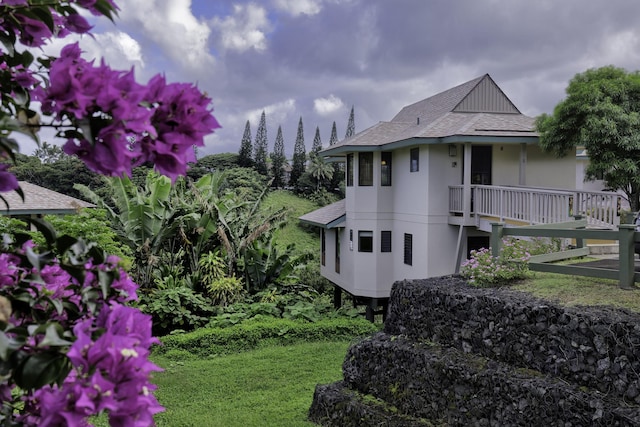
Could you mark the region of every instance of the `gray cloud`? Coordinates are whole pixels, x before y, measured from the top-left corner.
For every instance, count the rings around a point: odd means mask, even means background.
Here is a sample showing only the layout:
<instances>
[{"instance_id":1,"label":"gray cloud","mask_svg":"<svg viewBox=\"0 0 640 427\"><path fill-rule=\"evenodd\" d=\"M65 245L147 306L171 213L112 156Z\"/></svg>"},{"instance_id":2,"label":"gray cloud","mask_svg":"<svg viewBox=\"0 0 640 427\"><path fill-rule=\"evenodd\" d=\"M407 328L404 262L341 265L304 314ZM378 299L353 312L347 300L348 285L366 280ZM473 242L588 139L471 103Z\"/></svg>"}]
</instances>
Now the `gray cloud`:
<instances>
[{"instance_id":1,"label":"gray cloud","mask_svg":"<svg viewBox=\"0 0 640 427\"><path fill-rule=\"evenodd\" d=\"M144 60L143 80L158 72L165 72L170 80L195 82L213 98L216 115L224 128L208 139L208 146L200 153L238 152L246 120L250 119L253 133L257 127L257 113L266 110L270 151L278 128L282 124L287 153L292 153L299 117L303 118L307 150L311 145L315 128L319 126L323 142L328 143L332 122L336 121L339 137L343 137L351 105L355 106L356 132L379 122L391 119L402 107L488 72L525 114L534 115L550 111L564 95L564 89L575 74L588 68L611 64L629 69L637 69L640 59L640 30L636 22L640 13L640 3L623 0L538 0L534 1L506 0L312 0L299 4L283 0L261 1L153 0L153 14L133 0L122 0L122 19L116 21L117 29L134 38L141 47ZM343 103L337 108L317 108L317 100L338 99ZM101 25L96 32L114 32L113 24Z\"/></svg>"}]
</instances>

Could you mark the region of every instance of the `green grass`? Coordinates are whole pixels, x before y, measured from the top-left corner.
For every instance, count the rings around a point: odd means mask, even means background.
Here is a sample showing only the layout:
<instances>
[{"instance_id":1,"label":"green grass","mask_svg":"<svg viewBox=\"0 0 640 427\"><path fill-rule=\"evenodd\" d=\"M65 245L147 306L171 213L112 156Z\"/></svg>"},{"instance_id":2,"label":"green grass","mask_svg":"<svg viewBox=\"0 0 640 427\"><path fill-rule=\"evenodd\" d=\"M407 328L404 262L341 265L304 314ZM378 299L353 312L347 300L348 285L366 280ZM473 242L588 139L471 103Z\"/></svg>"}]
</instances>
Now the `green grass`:
<instances>
[{"instance_id":1,"label":"green grass","mask_svg":"<svg viewBox=\"0 0 640 427\"><path fill-rule=\"evenodd\" d=\"M284 228L276 232L276 240L278 247L285 248L289 243L294 243L296 253L303 253L307 252L316 253L320 251L319 234L306 231L299 226L298 217L319 208L316 204L310 200L299 197L289 191L283 190L278 190L269 193L263 203L263 209L289 207L290 211L287 222Z\"/></svg>"},{"instance_id":2,"label":"green grass","mask_svg":"<svg viewBox=\"0 0 640 427\"><path fill-rule=\"evenodd\" d=\"M640 289L630 290L619 289L617 280L605 279L547 273L535 272L531 278L513 285L511 289L527 292L535 296L554 301L567 306L609 306L625 308L633 311L640 312Z\"/></svg>"},{"instance_id":3,"label":"green grass","mask_svg":"<svg viewBox=\"0 0 640 427\"><path fill-rule=\"evenodd\" d=\"M341 379L341 366L350 342L328 342L304 343L288 346L275 346L228 356L180 362L175 362L157 356L153 360L166 370L156 375L153 381L159 386L156 395L161 404L165 406L167 412L156 415L157 425L174 427L201 426L250 427L254 426L291 427L314 426L307 419L307 413L312 401L315 385L334 382Z\"/></svg>"},{"instance_id":4,"label":"green grass","mask_svg":"<svg viewBox=\"0 0 640 427\"><path fill-rule=\"evenodd\" d=\"M306 419L311 404L316 384L328 384L342 379L341 367L350 343L346 341L326 342L303 343L287 346L274 346L232 355L177 362L156 355L152 360L166 371L155 374L153 382L159 387L154 393L165 410L154 417L157 427L294 427L317 426ZM104 415L90 421L97 427L108 427L108 421Z\"/></svg>"}]
</instances>

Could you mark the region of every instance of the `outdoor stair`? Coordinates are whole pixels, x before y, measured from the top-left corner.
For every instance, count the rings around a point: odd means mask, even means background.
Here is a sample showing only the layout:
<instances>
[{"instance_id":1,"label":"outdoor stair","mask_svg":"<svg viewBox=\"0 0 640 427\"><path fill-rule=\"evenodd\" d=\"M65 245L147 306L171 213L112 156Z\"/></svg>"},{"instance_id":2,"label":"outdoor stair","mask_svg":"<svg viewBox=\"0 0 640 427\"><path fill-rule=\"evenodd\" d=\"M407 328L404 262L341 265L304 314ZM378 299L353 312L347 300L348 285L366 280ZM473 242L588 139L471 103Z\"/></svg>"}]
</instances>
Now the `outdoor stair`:
<instances>
[{"instance_id":1,"label":"outdoor stair","mask_svg":"<svg viewBox=\"0 0 640 427\"><path fill-rule=\"evenodd\" d=\"M637 350L640 345L640 315L622 310L594 309L566 309L548 302L504 289L483 290L469 287L460 277L449 277L396 283L392 291L388 317L384 330L351 346L343 364L343 380L334 384L317 386L309 415L311 420L325 426L640 426L640 355Z\"/></svg>"}]
</instances>

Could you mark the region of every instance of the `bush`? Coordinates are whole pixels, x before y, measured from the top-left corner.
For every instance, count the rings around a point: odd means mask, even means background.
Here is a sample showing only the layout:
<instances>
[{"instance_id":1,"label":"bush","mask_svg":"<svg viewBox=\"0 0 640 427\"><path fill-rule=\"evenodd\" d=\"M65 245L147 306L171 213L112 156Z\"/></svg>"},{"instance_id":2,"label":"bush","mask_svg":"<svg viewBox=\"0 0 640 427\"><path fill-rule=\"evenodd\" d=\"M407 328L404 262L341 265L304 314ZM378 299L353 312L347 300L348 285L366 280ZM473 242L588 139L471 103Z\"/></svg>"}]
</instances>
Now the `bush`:
<instances>
[{"instance_id":1,"label":"bush","mask_svg":"<svg viewBox=\"0 0 640 427\"><path fill-rule=\"evenodd\" d=\"M61 217L54 215L48 215L44 218L51 223L60 235L67 234L75 238L82 238L87 241L95 242L101 248L110 254L118 256L126 269L132 265L133 259L133 252L129 247L119 242L118 236L111 226L104 209L91 208L89 209L83 209L78 215L66 215Z\"/></svg>"},{"instance_id":2,"label":"bush","mask_svg":"<svg viewBox=\"0 0 640 427\"><path fill-rule=\"evenodd\" d=\"M151 292L142 296L140 308L143 312L152 316L153 320L153 330L155 335L163 335L178 329L183 330L192 330L204 325L209 321L209 317L215 312L210 302L190 288L185 286L178 286L161 289L155 289Z\"/></svg>"},{"instance_id":3,"label":"bush","mask_svg":"<svg viewBox=\"0 0 640 427\"><path fill-rule=\"evenodd\" d=\"M287 345L301 342L342 340L355 338L369 335L380 330L380 326L372 323L362 318L352 319L327 319L312 323L287 319L268 318L247 321L239 325L226 328L203 328L187 333L168 335L161 338L162 345L154 347L154 354L165 354L182 350L201 357L207 357L219 354L230 354L254 349L267 345Z\"/></svg>"},{"instance_id":4,"label":"bush","mask_svg":"<svg viewBox=\"0 0 640 427\"><path fill-rule=\"evenodd\" d=\"M208 284L207 291L212 300L213 305L227 306L228 305L242 300L244 293L243 283L241 279L234 277L222 277L212 281Z\"/></svg>"},{"instance_id":5,"label":"bush","mask_svg":"<svg viewBox=\"0 0 640 427\"><path fill-rule=\"evenodd\" d=\"M484 248L471 252L471 258L464 262L460 272L472 285L480 287L499 286L504 285L527 278L530 274L527 262L533 255L555 252L563 249L560 239L551 239L539 238L528 240L523 240L510 237L502 240L502 249L499 257L492 257L490 249Z\"/></svg>"}]
</instances>

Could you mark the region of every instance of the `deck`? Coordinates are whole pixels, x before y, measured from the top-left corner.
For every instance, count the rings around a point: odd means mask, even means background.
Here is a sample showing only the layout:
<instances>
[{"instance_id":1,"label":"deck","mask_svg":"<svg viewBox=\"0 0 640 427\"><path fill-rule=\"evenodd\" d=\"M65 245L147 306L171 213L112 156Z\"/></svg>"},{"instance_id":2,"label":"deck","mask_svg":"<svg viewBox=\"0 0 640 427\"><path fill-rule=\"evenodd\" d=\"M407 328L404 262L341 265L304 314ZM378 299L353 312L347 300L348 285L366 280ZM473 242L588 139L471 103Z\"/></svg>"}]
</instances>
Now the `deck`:
<instances>
[{"instance_id":1,"label":"deck","mask_svg":"<svg viewBox=\"0 0 640 427\"><path fill-rule=\"evenodd\" d=\"M463 185L449 187L449 224L481 227L482 222L509 222L521 225L548 224L568 221L579 216L587 219L587 228L616 229L620 223L620 211L626 205L624 197L614 192L593 192L573 190L565 190L510 186L473 185L466 189ZM465 193L469 195L465 199Z\"/></svg>"}]
</instances>

